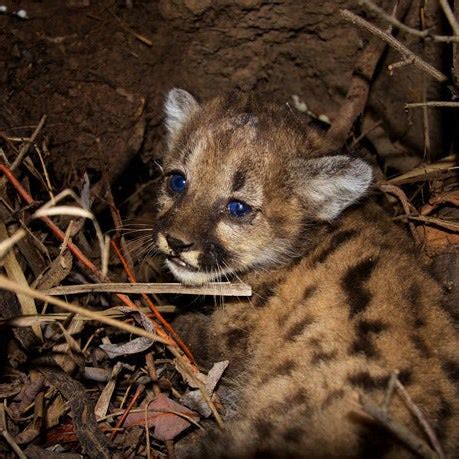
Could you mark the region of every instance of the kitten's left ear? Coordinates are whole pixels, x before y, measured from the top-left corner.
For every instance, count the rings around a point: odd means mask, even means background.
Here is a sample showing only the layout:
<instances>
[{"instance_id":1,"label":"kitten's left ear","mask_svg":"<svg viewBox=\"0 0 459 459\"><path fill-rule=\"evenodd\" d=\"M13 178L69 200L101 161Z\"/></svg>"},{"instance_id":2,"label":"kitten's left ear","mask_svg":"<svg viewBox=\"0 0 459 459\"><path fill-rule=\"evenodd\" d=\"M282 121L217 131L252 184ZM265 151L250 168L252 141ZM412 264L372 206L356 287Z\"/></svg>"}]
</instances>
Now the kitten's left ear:
<instances>
[{"instance_id":1,"label":"kitten's left ear","mask_svg":"<svg viewBox=\"0 0 459 459\"><path fill-rule=\"evenodd\" d=\"M165 123L169 133L169 144L172 142L186 122L189 120L191 116L199 110L200 105L192 95L183 89L175 88L170 90L166 98L165 107Z\"/></svg>"},{"instance_id":2,"label":"kitten's left ear","mask_svg":"<svg viewBox=\"0 0 459 459\"><path fill-rule=\"evenodd\" d=\"M320 220L330 221L334 219L346 208L363 196L370 186L372 179L372 170L370 165L358 158L353 158L341 155L301 160L295 174L295 180L300 182L300 193L305 203L309 208L314 217Z\"/></svg>"}]
</instances>

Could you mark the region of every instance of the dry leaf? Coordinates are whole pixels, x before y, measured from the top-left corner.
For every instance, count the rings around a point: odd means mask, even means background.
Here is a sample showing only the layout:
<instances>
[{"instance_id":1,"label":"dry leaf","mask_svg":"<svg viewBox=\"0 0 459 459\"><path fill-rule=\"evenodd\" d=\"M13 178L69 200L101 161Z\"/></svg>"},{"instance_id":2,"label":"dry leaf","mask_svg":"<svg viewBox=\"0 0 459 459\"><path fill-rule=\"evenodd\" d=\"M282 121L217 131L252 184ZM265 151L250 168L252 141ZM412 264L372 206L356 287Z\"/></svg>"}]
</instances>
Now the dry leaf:
<instances>
[{"instance_id":1,"label":"dry leaf","mask_svg":"<svg viewBox=\"0 0 459 459\"><path fill-rule=\"evenodd\" d=\"M430 257L439 253L446 252L459 252L459 234L447 232L433 227L425 226L420 226L416 228L421 238L424 240L426 251Z\"/></svg>"},{"instance_id":2,"label":"dry leaf","mask_svg":"<svg viewBox=\"0 0 459 459\"><path fill-rule=\"evenodd\" d=\"M101 344L100 348L104 350L111 359L121 356L143 352L152 346L153 342L150 338L140 337L123 344ZM152 321L142 313L138 311L135 311L127 307L118 307L117 310L126 314L132 315L136 322L142 326L146 330L152 333L156 333Z\"/></svg>"},{"instance_id":3,"label":"dry leaf","mask_svg":"<svg viewBox=\"0 0 459 459\"><path fill-rule=\"evenodd\" d=\"M22 389L16 398L16 402L11 404L10 408L12 412L15 416L20 417L24 413L27 408L35 399L35 398L42 389L44 385L44 378L41 374L34 370L30 371L30 379L27 379Z\"/></svg>"},{"instance_id":4,"label":"dry leaf","mask_svg":"<svg viewBox=\"0 0 459 459\"><path fill-rule=\"evenodd\" d=\"M207 402L204 399L200 390L194 390L188 392L180 398L180 402L186 406L198 412L203 416L207 418L212 414ZM229 364L229 361L222 361L214 364L204 381L206 389L211 396L221 377Z\"/></svg>"},{"instance_id":5,"label":"dry leaf","mask_svg":"<svg viewBox=\"0 0 459 459\"><path fill-rule=\"evenodd\" d=\"M46 430L59 424L60 418L64 415L68 408L63 398L59 393L57 395L50 405L46 407L45 420Z\"/></svg>"},{"instance_id":6,"label":"dry leaf","mask_svg":"<svg viewBox=\"0 0 459 459\"><path fill-rule=\"evenodd\" d=\"M95 407L95 414L97 419L104 417L107 413L110 401L115 388L117 378L123 367L123 362L117 362L113 368L110 378L99 397Z\"/></svg>"},{"instance_id":7,"label":"dry leaf","mask_svg":"<svg viewBox=\"0 0 459 459\"><path fill-rule=\"evenodd\" d=\"M15 281L24 286L28 287L29 285L25 276L15 256L14 250L11 250L6 253L3 263L8 276L10 279ZM19 293L16 295L21 306L21 311L23 315L37 314L37 311L34 299L28 296ZM0 240L5 240L10 238L3 220L0 223ZM44 341L39 323L32 327L33 332L41 341Z\"/></svg>"},{"instance_id":8,"label":"dry leaf","mask_svg":"<svg viewBox=\"0 0 459 459\"><path fill-rule=\"evenodd\" d=\"M153 435L155 439L164 441L173 439L184 430L190 426L191 422L186 419L186 418L174 413L179 413L197 422L199 418L198 414L172 400L163 394L159 394L157 398L148 405L147 417L148 427L154 427ZM145 425L145 410L129 414L125 421L124 426L129 427L137 425Z\"/></svg>"},{"instance_id":9,"label":"dry leaf","mask_svg":"<svg viewBox=\"0 0 459 459\"><path fill-rule=\"evenodd\" d=\"M422 207L421 212L420 210L421 215L427 215L433 211L438 205L447 203L457 207L459 207L459 190L455 190L448 193L442 194L434 197L429 200L428 204Z\"/></svg>"}]
</instances>

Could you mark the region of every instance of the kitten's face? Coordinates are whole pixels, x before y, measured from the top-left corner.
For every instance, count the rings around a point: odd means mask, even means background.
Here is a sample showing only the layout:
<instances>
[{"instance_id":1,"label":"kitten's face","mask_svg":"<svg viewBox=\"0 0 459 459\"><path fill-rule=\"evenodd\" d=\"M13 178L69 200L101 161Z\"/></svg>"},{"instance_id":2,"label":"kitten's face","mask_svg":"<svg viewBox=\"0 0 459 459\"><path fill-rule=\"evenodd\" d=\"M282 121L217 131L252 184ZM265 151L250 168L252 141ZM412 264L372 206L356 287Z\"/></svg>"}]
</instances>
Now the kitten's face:
<instances>
[{"instance_id":1,"label":"kitten's face","mask_svg":"<svg viewBox=\"0 0 459 459\"><path fill-rule=\"evenodd\" d=\"M301 254L301 244L312 222L318 222L335 218L341 210L359 197L366 189L371 179L371 171L365 163L340 156L311 159L316 143L316 138L303 132L296 126L289 126L290 117L271 107L265 109L251 105L245 98L215 99L202 107L184 90L171 90L166 105L166 120L170 135L169 150L164 162L164 177L159 200L159 211L154 230L157 247L166 257L166 264L178 280L187 284L200 284L234 274L256 269L268 269L285 263ZM340 197L335 197L337 186L342 188ZM334 176L335 184L330 183L330 176Z\"/></svg>"}]
</instances>

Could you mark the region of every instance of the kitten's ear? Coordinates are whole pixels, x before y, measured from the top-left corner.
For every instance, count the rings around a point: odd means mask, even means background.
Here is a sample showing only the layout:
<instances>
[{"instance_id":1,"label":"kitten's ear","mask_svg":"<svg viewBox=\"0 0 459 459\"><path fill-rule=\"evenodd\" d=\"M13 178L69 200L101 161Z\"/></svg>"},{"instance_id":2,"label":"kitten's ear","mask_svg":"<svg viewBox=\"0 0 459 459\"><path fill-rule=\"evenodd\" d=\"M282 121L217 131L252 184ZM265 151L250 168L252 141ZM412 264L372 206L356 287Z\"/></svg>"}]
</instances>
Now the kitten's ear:
<instances>
[{"instance_id":1,"label":"kitten's ear","mask_svg":"<svg viewBox=\"0 0 459 459\"><path fill-rule=\"evenodd\" d=\"M183 89L175 88L170 90L166 98L165 107L165 123L169 133L169 144L173 140L186 122L200 107L198 103L192 95Z\"/></svg>"},{"instance_id":2,"label":"kitten's ear","mask_svg":"<svg viewBox=\"0 0 459 459\"><path fill-rule=\"evenodd\" d=\"M353 158L341 155L337 155L305 160L301 160L295 174L295 180L300 183L302 198L314 217L320 220L330 221L334 219L346 208L363 196L370 186L372 179L372 169L367 163L358 158Z\"/></svg>"}]
</instances>

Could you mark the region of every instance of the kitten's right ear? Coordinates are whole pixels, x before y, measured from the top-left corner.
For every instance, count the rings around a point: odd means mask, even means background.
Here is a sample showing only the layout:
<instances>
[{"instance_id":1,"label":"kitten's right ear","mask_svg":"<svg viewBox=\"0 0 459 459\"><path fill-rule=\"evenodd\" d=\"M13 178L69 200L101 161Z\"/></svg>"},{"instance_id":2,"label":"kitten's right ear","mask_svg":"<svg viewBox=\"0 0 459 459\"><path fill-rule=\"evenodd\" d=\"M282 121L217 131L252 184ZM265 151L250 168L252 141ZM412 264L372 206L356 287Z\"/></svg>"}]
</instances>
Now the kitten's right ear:
<instances>
[{"instance_id":1,"label":"kitten's right ear","mask_svg":"<svg viewBox=\"0 0 459 459\"><path fill-rule=\"evenodd\" d=\"M170 90L166 98L165 107L165 123L169 133L168 141L170 145L183 126L200 107L200 105L192 95L183 89L175 88Z\"/></svg>"}]
</instances>

